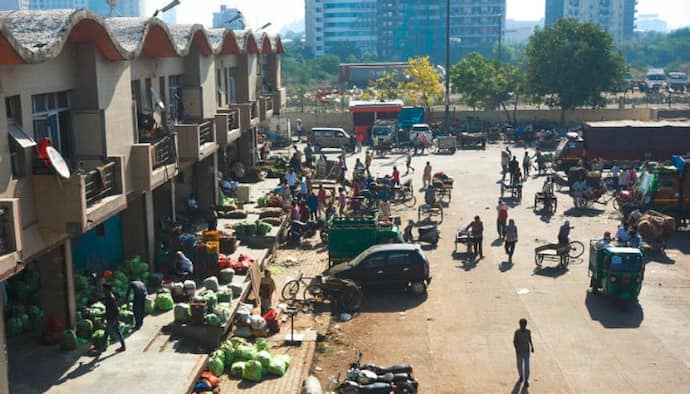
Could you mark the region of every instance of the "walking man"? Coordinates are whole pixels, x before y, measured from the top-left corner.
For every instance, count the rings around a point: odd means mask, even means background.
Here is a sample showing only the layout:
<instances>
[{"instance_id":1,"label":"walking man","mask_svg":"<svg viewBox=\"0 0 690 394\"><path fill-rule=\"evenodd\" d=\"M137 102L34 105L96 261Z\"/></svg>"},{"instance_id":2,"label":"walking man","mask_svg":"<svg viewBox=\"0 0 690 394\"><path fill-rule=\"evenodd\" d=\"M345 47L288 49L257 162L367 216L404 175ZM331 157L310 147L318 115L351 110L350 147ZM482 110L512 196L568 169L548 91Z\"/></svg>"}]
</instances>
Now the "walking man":
<instances>
[{"instance_id":1,"label":"walking man","mask_svg":"<svg viewBox=\"0 0 690 394\"><path fill-rule=\"evenodd\" d=\"M109 337L109 335L113 332L117 335L121 345L122 346L115 351L122 352L126 350L124 339L119 327L119 308L114 294L113 293L111 284L105 284L103 287L105 292L104 303L106 311L105 312L106 325L103 337L103 345L101 349L106 349Z\"/></svg>"},{"instance_id":2,"label":"walking man","mask_svg":"<svg viewBox=\"0 0 690 394\"><path fill-rule=\"evenodd\" d=\"M370 167L372 163L373 157L373 155L370 150L367 150L365 154L365 167L367 174L367 176L371 176L370 171Z\"/></svg>"},{"instance_id":3,"label":"walking man","mask_svg":"<svg viewBox=\"0 0 690 394\"><path fill-rule=\"evenodd\" d=\"M432 168L430 164L427 160L425 168L424 166L423 179L423 183L424 187L430 187L431 185L431 178Z\"/></svg>"},{"instance_id":4,"label":"walking man","mask_svg":"<svg viewBox=\"0 0 690 394\"><path fill-rule=\"evenodd\" d=\"M472 249L474 256L478 255L481 260L483 257L482 240L483 242L483 224L481 221L479 216L475 216L473 221L466 227L465 231L470 230L470 236L472 244Z\"/></svg>"},{"instance_id":5,"label":"walking man","mask_svg":"<svg viewBox=\"0 0 690 394\"><path fill-rule=\"evenodd\" d=\"M405 175L409 174L410 173L410 169L413 173L415 170L411 165L412 157L412 153L408 150L406 154L406 171Z\"/></svg>"},{"instance_id":6,"label":"walking man","mask_svg":"<svg viewBox=\"0 0 690 394\"><path fill-rule=\"evenodd\" d=\"M523 158L522 165L523 169L523 173L525 177L529 177L531 164L531 158L529 155L528 151L526 150L524 155Z\"/></svg>"},{"instance_id":7,"label":"walking man","mask_svg":"<svg viewBox=\"0 0 690 394\"><path fill-rule=\"evenodd\" d=\"M510 219L506 228L505 227L504 244L505 251L508 256L508 262L512 264L512 257L514 253L516 243L518 239L518 230L515 224L513 219Z\"/></svg>"},{"instance_id":8,"label":"walking man","mask_svg":"<svg viewBox=\"0 0 690 394\"><path fill-rule=\"evenodd\" d=\"M529 382L528 382L530 370L530 352L534 354L534 349L531 337L531 333L529 329L526 328L527 324L527 320L523 318L519 320L520 329L515 330L513 342L516 353L517 366L519 377L519 382L524 382L524 387L529 387Z\"/></svg>"},{"instance_id":9,"label":"walking man","mask_svg":"<svg viewBox=\"0 0 690 394\"><path fill-rule=\"evenodd\" d=\"M130 293L133 293L132 302L132 309L134 316L135 325L134 326L134 330L139 330L142 326L145 313L145 306L146 296L148 295L146 285L142 281L138 280L132 280L130 284L126 294L125 300L129 300Z\"/></svg>"},{"instance_id":10,"label":"walking man","mask_svg":"<svg viewBox=\"0 0 690 394\"><path fill-rule=\"evenodd\" d=\"M505 227L507 222L508 216L508 206L500 198L498 203L497 210L497 228L498 238L501 239L505 236Z\"/></svg>"}]
</instances>

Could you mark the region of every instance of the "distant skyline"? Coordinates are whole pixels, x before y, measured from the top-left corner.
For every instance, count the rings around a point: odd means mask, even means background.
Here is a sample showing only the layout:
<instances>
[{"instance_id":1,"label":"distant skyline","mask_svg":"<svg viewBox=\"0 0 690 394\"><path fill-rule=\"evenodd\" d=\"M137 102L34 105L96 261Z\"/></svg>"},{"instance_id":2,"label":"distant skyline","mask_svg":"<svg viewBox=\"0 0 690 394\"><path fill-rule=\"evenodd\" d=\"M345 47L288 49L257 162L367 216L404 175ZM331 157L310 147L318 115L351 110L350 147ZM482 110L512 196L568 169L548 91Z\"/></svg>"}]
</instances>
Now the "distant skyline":
<instances>
[{"instance_id":1,"label":"distant skyline","mask_svg":"<svg viewBox=\"0 0 690 394\"><path fill-rule=\"evenodd\" d=\"M271 33L279 32L282 27L304 19L304 0L238 0L234 1L220 0L181 0L181 4L177 8L177 23L200 23L210 27L213 12L218 10L221 4L240 9L244 14L248 27L256 28L268 22L273 24L265 30ZM677 29L681 27L690 26L690 1L682 0L639 0L637 9L639 14L656 14L668 24L669 29ZM545 5L545 0L507 0L507 18L517 20L539 20L544 17ZM147 15L152 15L156 8L161 7L170 2L170 0L147 0Z\"/></svg>"}]
</instances>

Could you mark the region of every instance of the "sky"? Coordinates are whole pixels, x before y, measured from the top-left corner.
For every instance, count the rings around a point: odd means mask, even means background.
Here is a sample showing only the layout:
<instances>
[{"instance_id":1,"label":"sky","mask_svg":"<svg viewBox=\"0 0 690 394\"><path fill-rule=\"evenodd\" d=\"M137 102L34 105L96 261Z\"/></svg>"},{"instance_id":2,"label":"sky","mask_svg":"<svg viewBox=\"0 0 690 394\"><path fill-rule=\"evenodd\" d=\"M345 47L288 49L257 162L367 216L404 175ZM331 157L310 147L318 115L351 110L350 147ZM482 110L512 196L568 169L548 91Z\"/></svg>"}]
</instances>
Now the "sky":
<instances>
[{"instance_id":1,"label":"sky","mask_svg":"<svg viewBox=\"0 0 690 394\"><path fill-rule=\"evenodd\" d=\"M210 25L212 20L212 13L219 10L221 4L240 9L243 13L249 27L257 28L268 22L273 24L266 30L270 33L278 32L282 27L300 20L304 19L304 0L181 0L181 4L177 8L177 23L201 23L205 25ZM690 25L690 1L684 0L639 0L637 9L639 14L659 14L660 18L666 21L670 29L674 29ZM507 18L518 20L538 20L544 17L545 0L507 0ZM148 15L152 15L155 8L164 6L171 0L147 0Z\"/></svg>"}]
</instances>

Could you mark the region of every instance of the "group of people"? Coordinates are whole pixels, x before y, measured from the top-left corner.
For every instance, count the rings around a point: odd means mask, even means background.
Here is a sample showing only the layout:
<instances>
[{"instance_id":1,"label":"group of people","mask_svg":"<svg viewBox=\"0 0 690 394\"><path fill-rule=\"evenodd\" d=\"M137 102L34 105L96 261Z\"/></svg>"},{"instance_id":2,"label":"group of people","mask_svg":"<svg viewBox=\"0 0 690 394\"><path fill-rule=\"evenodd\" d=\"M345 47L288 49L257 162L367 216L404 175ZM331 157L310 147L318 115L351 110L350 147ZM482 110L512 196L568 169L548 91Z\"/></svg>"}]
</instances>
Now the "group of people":
<instances>
[{"instance_id":1,"label":"group of people","mask_svg":"<svg viewBox=\"0 0 690 394\"><path fill-rule=\"evenodd\" d=\"M596 242L599 247L603 247L611 245L631 247L636 248L640 248L642 240L641 235L634 228L630 228L625 224L620 224L613 238L611 232L606 231L601 239Z\"/></svg>"}]
</instances>

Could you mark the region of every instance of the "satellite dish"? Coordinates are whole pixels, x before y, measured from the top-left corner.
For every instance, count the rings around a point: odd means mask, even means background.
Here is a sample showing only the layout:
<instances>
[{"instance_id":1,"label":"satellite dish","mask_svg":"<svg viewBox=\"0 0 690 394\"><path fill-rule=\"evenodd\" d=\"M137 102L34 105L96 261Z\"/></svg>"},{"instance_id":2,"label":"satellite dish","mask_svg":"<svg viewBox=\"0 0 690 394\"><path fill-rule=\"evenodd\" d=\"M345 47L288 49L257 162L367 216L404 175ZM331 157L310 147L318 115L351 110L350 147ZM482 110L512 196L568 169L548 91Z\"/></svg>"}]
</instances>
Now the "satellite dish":
<instances>
[{"instance_id":1,"label":"satellite dish","mask_svg":"<svg viewBox=\"0 0 690 394\"><path fill-rule=\"evenodd\" d=\"M53 167L57 174L63 178L68 179L70 178L70 171L68 166L61 154L53 146L48 146L46 149L46 153L49 159L50 163Z\"/></svg>"},{"instance_id":2,"label":"satellite dish","mask_svg":"<svg viewBox=\"0 0 690 394\"><path fill-rule=\"evenodd\" d=\"M160 96L156 90L152 88L150 88L151 95L154 102L154 111L161 111L165 110L165 106Z\"/></svg>"}]
</instances>

